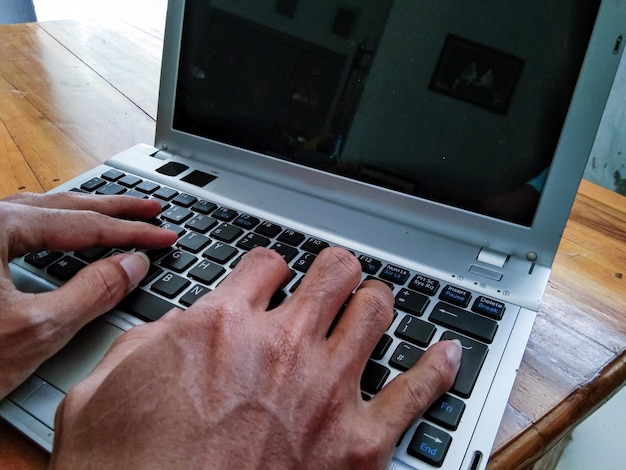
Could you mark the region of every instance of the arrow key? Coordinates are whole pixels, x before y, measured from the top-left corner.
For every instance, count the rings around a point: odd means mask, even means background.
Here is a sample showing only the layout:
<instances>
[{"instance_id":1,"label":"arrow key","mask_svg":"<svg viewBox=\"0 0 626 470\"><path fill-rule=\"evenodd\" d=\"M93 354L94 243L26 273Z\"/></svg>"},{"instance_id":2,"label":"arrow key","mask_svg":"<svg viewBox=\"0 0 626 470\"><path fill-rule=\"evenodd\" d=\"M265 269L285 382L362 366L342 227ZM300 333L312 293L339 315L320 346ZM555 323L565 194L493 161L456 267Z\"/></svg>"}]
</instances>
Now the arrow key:
<instances>
[{"instance_id":1,"label":"arrow key","mask_svg":"<svg viewBox=\"0 0 626 470\"><path fill-rule=\"evenodd\" d=\"M415 434L412 439L407 450L409 454L414 456L423 461L437 467L441 466L445 457L452 440L451 436L445 432L429 424L421 422L418 427Z\"/></svg>"}]
</instances>

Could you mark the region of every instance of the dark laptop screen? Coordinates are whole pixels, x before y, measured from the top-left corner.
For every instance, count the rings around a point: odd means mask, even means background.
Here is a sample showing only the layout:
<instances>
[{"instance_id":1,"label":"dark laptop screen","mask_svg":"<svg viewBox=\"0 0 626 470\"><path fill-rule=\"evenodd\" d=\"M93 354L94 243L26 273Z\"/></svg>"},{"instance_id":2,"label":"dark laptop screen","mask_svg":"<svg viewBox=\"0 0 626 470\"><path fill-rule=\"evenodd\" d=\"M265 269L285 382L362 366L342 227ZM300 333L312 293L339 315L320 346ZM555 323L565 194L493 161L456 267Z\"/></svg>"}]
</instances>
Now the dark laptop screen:
<instances>
[{"instance_id":1,"label":"dark laptop screen","mask_svg":"<svg viewBox=\"0 0 626 470\"><path fill-rule=\"evenodd\" d=\"M599 4L597 0L512 1L398 0L330 1L314 0L222 1L187 0L174 117L175 129L416 196L525 225L531 224L566 114Z\"/></svg>"}]
</instances>

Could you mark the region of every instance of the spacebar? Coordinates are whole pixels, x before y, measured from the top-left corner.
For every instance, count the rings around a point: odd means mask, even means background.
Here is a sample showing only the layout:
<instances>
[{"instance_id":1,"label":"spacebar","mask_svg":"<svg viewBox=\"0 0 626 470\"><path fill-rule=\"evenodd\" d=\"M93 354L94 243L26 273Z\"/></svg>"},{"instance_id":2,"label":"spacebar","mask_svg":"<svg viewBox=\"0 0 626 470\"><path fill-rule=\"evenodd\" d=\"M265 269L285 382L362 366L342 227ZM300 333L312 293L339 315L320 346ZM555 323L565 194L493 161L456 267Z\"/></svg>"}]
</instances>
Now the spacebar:
<instances>
[{"instance_id":1,"label":"spacebar","mask_svg":"<svg viewBox=\"0 0 626 470\"><path fill-rule=\"evenodd\" d=\"M133 314L145 321L153 321L157 320L170 310L177 306L143 290L137 289L129 294L117 307L121 310Z\"/></svg>"}]
</instances>

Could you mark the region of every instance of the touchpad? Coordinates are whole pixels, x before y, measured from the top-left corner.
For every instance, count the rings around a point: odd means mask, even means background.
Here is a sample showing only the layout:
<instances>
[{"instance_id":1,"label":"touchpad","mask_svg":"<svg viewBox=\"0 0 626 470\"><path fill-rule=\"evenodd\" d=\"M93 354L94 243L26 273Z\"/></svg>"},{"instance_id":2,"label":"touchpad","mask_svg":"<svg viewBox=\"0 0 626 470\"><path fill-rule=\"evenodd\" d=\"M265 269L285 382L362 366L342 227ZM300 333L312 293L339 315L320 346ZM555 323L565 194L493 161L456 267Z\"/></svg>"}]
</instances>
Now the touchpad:
<instances>
[{"instance_id":1,"label":"touchpad","mask_svg":"<svg viewBox=\"0 0 626 470\"><path fill-rule=\"evenodd\" d=\"M102 319L97 319L84 327L59 353L43 363L35 373L47 382L66 393L74 385L85 378L102 358L117 337L124 333L122 329Z\"/></svg>"}]
</instances>

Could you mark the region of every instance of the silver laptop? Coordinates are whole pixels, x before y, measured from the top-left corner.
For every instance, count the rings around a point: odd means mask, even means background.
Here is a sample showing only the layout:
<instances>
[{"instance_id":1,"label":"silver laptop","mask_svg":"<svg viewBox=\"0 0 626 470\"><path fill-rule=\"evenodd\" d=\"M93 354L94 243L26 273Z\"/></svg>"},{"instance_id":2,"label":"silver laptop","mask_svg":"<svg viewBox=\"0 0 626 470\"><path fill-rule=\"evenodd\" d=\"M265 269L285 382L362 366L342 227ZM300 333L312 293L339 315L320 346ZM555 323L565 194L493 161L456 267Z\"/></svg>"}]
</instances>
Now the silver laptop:
<instances>
[{"instance_id":1,"label":"silver laptop","mask_svg":"<svg viewBox=\"0 0 626 470\"><path fill-rule=\"evenodd\" d=\"M364 277L380 278L394 289L396 318L369 359L361 384L364 398L371 398L390 380L414 364L428 346L442 339L459 338L465 348L461 370L453 387L398 442L391 469L484 469L551 270L552 263L619 63L626 26L626 7L620 0L474 1L366 0L362 1L278 0L265 1L191 0L171 2L168 9L155 147L139 144L58 189L157 198L165 209L155 222L180 232L178 246L150 254L154 265L141 287L114 310L86 327L70 344L0 404L0 415L43 447L52 449L54 411L67 390L90 371L117 335L139 323L156 320L173 305L185 308L221 281L243 253L260 244L279 251L291 265L293 278L275 297L275 305L292 293L319 251L330 244L347 247L360 258ZM86 264L111 253L108 249L66 253L34 252L10 264L17 285L30 292L54 288Z\"/></svg>"}]
</instances>

